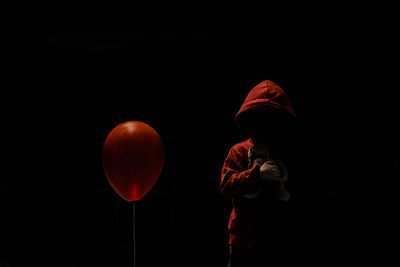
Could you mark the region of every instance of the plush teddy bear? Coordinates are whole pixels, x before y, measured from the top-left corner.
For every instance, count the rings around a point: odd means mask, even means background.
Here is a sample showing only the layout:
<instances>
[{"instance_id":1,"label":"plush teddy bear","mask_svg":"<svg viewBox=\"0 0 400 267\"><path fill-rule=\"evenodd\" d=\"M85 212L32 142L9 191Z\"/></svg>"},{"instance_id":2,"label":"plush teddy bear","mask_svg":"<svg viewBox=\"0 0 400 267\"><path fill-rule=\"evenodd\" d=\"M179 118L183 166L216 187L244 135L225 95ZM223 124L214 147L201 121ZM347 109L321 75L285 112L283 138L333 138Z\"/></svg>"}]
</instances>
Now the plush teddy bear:
<instances>
[{"instance_id":1,"label":"plush teddy bear","mask_svg":"<svg viewBox=\"0 0 400 267\"><path fill-rule=\"evenodd\" d=\"M271 158L268 148L264 145L258 144L249 148L248 153L249 164L248 168L251 168L255 164L262 166L266 164L270 165L268 167L274 168L278 168L280 177L265 179L269 181L269 184L273 186L273 191L277 199L284 201L290 200L290 194L286 191L284 183L286 183L288 179L288 172L286 166L279 160ZM260 186L250 193L244 195L245 198L252 199L258 197L263 190L263 186Z\"/></svg>"}]
</instances>

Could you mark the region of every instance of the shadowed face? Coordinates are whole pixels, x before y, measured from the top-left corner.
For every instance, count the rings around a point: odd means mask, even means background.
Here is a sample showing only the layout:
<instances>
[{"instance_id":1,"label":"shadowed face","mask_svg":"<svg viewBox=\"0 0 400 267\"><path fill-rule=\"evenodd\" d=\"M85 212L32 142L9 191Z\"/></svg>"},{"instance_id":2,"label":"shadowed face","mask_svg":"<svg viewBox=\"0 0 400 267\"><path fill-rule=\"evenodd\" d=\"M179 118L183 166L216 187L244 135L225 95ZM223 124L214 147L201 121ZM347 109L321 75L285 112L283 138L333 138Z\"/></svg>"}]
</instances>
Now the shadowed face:
<instances>
[{"instance_id":1,"label":"shadowed face","mask_svg":"<svg viewBox=\"0 0 400 267\"><path fill-rule=\"evenodd\" d=\"M256 141L267 145L280 146L281 143L286 141L293 134L294 126L294 118L289 115L279 111L270 109L268 112L261 113L257 113L249 114L249 118L247 126L249 131L249 135Z\"/></svg>"}]
</instances>

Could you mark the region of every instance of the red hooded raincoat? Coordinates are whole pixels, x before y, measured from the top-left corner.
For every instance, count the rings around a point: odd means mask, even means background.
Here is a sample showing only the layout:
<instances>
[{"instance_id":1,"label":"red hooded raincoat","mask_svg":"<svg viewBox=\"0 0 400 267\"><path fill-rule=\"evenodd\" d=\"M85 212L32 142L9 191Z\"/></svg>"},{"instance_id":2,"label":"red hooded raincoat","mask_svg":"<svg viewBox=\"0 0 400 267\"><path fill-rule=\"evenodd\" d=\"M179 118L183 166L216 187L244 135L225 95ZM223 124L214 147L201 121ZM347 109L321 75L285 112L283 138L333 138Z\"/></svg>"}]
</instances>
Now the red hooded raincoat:
<instances>
[{"instance_id":1,"label":"red hooded raincoat","mask_svg":"<svg viewBox=\"0 0 400 267\"><path fill-rule=\"evenodd\" d=\"M220 189L224 197L232 199L233 208L230 216L228 225L229 237L229 244L244 247L254 247L258 236L261 230L258 219L259 213L268 213L266 210L265 202L273 202L271 199L260 197L254 200L245 199L243 195L251 191L254 186L258 186L260 182L259 166L255 165L248 170L248 149L254 145L254 140L250 138L242 142L235 144L230 150L227 156L222 169L221 178ZM285 92L279 86L272 82L267 80L260 83L251 90L241 107L235 118L239 128L242 128L243 121L238 119L242 114L248 111L260 111L265 110L265 107L272 108L281 111L294 117L296 116Z\"/></svg>"}]
</instances>

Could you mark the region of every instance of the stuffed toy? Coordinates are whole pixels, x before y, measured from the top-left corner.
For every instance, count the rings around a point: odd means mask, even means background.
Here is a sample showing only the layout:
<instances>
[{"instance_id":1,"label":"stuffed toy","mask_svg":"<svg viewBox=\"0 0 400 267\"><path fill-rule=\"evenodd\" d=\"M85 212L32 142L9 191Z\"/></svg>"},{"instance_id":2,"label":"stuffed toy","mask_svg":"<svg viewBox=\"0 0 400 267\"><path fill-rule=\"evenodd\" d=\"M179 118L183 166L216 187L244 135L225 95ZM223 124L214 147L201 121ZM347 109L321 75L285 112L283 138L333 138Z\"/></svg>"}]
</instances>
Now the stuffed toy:
<instances>
[{"instance_id":1,"label":"stuffed toy","mask_svg":"<svg viewBox=\"0 0 400 267\"><path fill-rule=\"evenodd\" d=\"M251 168L255 163L261 166L265 164L274 165L279 169L280 176L279 177L263 179L262 171L262 167L260 169L262 179L266 181L266 183L262 183L259 187L255 188L253 191L243 196L248 199L252 199L256 198L260 195L262 191L264 186L272 186L275 197L280 200L285 201L290 200L290 195L285 188L285 184L288 180L288 172L286 167L280 160L272 158L267 147L261 144L257 144L249 148L248 152L248 156L249 162L248 168Z\"/></svg>"}]
</instances>

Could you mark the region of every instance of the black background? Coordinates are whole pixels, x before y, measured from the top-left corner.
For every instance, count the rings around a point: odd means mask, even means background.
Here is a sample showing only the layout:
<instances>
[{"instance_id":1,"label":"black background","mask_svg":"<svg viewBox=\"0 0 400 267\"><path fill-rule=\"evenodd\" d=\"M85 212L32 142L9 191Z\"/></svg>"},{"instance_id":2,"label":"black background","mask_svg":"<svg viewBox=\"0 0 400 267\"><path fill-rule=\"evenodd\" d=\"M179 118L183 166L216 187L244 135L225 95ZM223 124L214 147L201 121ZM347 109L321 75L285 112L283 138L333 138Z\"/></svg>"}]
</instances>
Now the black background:
<instances>
[{"instance_id":1,"label":"black background","mask_svg":"<svg viewBox=\"0 0 400 267\"><path fill-rule=\"evenodd\" d=\"M263 80L273 80L286 91L298 115L300 130L297 138L304 150L302 160L307 166L308 173L294 183L287 234L289 242L285 250L292 263L335 265L350 263L370 263L381 264L396 261L399 252L397 224L399 163L398 98L399 46L398 25L392 22L372 23L345 23L337 12L333 23L297 19L293 22L279 23L269 15L273 12L269 9L263 23L244 19L238 24L193 22L190 13L180 20L171 13L154 14L155 3L130 3L122 1L87 3L53 3L26 1L21 6L3 9L2 92L1 130L3 137L1 159L3 174L0 182L1 212L1 243L0 266L132 266L132 204L124 201L109 186L101 167L101 149L107 134L119 123L130 120L143 121L158 130L166 150L165 167L155 187L136 206L137 266L225 266L227 261L227 221L231 207L229 201L222 198L218 189L222 164L230 147L246 138L235 125L234 117L249 90ZM173 6L195 11L198 7L190 2ZM320 12L322 18L328 9ZM208 17L199 11L203 19ZM154 16L162 20L156 23Z\"/></svg>"}]
</instances>

